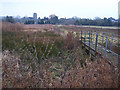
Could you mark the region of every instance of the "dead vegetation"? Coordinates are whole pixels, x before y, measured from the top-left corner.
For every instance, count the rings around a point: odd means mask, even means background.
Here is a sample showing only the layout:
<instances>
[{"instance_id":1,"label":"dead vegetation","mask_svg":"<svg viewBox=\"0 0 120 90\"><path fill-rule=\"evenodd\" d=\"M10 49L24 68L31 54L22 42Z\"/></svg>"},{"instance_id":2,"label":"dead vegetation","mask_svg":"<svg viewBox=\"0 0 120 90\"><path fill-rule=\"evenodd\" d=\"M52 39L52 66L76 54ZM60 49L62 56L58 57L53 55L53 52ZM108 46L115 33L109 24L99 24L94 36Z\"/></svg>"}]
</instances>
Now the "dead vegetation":
<instances>
[{"instance_id":1,"label":"dead vegetation","mask_svg":"<svg viewBox=\"0 0 120 90\"><path fill-rule=\"evenodd\" d=\"M6 22L2 22L2 31L12 31L10 32L14 31L12 32L23 30L24 24L16 23L14 24Z\"/></svg>"},{"instance_id":2,"label":"dead vegetation","mask_svg":"<svg viewBox=\"0 0 120 90\"><path fill-rule=\"evenodd\" d=\"M85 65L81 65L80 61L80 57L75 60L74 61L75 66L73 68L72 64L68 67L71 69L67 69L66 73L63 67L62 69L62 67L63 65L58 62L47 61L46 65L42 65L39 69L40 70L35 70L37 69L36 67L34 71L30 65L30 64L27 65L23 64L19 57L15 57L18 55L13 55L8 52L10 51L6 51L2 53L9 53L8 56L4 55L3 58L3 71L4 71L3 75L3 79L2 84L3 82L3 88L40 88L38 87L47 88L117 88L118 86L118 68L115 68L111 66L106 62L102 59L98 58L93 62L88 59L87 58L86 63ZM60 73L64 73L65 72L64 78L62 80L62 76L60 74ZM57 63L57 67L56 65ZM68 64L68 61L67 62ZM39 72L41 73L38 73Z\"/></svg>"},{"instance_id":3,"label":"dead vegetation","mask_svg":"<svg viewBox=\"0 0 120 90\"><path fill-rule=\"evenodd\" d=\"M113 67L106 62L106 60L99 57L93 58L93 57L86 54L85 50L81 48L81 44L78 37L74 37L72 33L68 33L64 38L61 36L51 31L41 32L24 32L20 31L20 32L16 29L20 29L13 26L15 28L8 29L8 31L13 29L18 31L19 32L7 32L7 28L9 28L9 26L3 29L3 43L2 49L3 47L2 66L3 70L2 75L2 84L3 88L118 88L119 83L118 80L119 80L118 75L119 75L117 67ZM47 27L42 29L47 30ZM5 29L6 31L5 33L4 31Z\"/></svg>"}]
</instances>

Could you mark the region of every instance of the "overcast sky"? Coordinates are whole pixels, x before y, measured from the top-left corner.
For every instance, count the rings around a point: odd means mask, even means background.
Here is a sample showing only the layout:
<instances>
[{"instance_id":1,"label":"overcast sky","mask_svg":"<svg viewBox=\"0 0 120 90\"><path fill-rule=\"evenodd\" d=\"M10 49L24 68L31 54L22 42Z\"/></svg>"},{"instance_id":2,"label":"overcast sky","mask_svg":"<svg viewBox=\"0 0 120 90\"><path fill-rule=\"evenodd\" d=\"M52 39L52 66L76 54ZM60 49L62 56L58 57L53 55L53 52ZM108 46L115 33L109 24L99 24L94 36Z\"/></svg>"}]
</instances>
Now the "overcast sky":
<instances>
[{"instance_id":1,"label":"overcast sky","mask_svg":"<svg viewBox=\"0 0 120 90\"><path fill-rule=\"evenodd\" d=\"M120 0L0 0L0 8L3 8L1 9L0 10L0 16L4 16L8 15L13 16L18 16L18 15L22 17L25 16L32 17L34 12L36 12L38 16L39 17L43 18L44 16L48 16L47 17L52 14L59 16L59 18L63 18L65 17L70 18L74 16L76 16L82 18L91 18L98 17L102 18L107 17L112 17L117 19L118 17L118 1L120 1Z\"/></svg>"}]
</instances>

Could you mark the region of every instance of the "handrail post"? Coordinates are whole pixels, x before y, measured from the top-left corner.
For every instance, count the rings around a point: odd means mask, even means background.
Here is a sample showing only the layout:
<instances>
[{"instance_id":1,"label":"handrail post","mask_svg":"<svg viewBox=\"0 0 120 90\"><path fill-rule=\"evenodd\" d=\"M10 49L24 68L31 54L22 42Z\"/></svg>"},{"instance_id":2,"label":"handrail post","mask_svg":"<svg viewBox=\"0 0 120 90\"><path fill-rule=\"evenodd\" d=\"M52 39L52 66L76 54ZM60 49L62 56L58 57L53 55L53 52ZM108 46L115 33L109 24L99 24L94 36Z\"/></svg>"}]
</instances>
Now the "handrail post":
<instances>
[{"instance_id":1,"label":"handrail post","mask_svg":"<svg viewBox=\"0 0 120 90\"><path fill-rule=\"evenodd\" d=\"M84 46L85 48L86 38L86 31L84 34Z\"/></svg>"},{"instance_id":2,"label":"handrail post","mask_svg":"<svg viewBox=\"0 0 120 90\"><path fill-rule=\"evenodd\" d=\"M102 38L102 44L103 46L104 38L104 33L103 31Z\"/></svg>"},{"instance_id":3,"label":"handrail post","mask_svg":"<svg viewBox=\"0 0 120 90\"><path fill-rule=\"evenodd\" d=\"M91 33L89 31L89 55L90 53L90 39Z\"/></svg>"},{"instance_id":4,"label":"handrail post","mask_svg":"<svg viewBox=\"0 0 120 90\"><path fill-rule=\"evenodd\" d=\"M111 45L110 51L111 50L112 51L113 39L113 35L112 33Z\"/></svg>"},{"instance_id":5,"label":"handrail post","mask_svg":"<svg viewBox=\"0 0 120 90\"><path fill-rule=\"evenodd\" d=\"M81 44L82 42L82 30L81 32Z\"/></svg>"},{"instance_id":6,"label":"handrail post","mask_svg":"<svg viewBox=\"0 0 120 90\"><path fill-rule=\"evenodd\" d=\"M95 56L96 56L97 44L98 37L98 33L96 33L96 37L95 48Z\"/></svg>"},{"instance_id":7,"label":"handrail post","mask_svg":"<svg viewBox=\"0 0 120 90\"><path fill-rule=\"evenodd\" d=\"M107 47L108 37L106 35L106 44L105 51L105 55L106 57Z\"/></svg>"},{"instance_id":8,"label":"handrail post","mask_svg":"<svg viewBox=\"0 0 120 90\"><path fill-rule=\"evenodd\" d=\"M91 44L92 42L92 33L94 32L91 32Z\"/></svg>"}]
</instances>

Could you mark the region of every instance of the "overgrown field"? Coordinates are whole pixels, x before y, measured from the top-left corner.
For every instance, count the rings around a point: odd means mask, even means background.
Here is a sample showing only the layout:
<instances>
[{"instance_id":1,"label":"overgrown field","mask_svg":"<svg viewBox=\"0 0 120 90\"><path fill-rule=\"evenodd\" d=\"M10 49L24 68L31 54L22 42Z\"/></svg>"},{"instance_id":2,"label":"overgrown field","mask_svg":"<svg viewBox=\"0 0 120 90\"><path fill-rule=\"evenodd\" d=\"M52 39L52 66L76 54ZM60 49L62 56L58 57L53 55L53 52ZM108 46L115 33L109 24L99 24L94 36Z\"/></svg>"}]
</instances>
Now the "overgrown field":
<instances>
[{"instance_id":1,"label":"overgrown field","mask_svg":"<svg viewBox=\"0 0 120 90\"><path fill-rule=\"evenodd\" d=\"M54 32L54 27L50 25L52 29L47 28L44 26L41 28L45 31L40 31L41 29L37 31L26 31L22 30L25 28L17 28L17 31L13 28L9 30L4 28L3 27L2 36L2 51L3 49L2 66L3 71L2 74L2 84L3 88L79 88L105 88L103 87L110 88L117 88L119 84L118 83L118 69L117 67L113 67L107 63L107 59L99 58L101 57L96 57L96 58L92 56L87 54L85 49L82 46L79 40L79 36L74 37L72 33L69 33L65 36L64 37L59 34L61 33L56 33L56 29Z\"/></svg>"}]
</instances>

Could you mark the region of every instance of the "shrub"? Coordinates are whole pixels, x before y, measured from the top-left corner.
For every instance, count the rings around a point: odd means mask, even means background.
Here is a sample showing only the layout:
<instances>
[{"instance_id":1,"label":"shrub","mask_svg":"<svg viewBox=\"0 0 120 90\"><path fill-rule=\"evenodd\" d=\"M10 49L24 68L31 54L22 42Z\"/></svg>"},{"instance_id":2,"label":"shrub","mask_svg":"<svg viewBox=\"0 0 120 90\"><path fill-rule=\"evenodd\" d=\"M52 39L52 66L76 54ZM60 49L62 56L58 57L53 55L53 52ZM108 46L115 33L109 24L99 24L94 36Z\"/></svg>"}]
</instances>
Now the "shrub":
<instances>
[{"instance_id":1,"label":"shrub","mask_svg":"<svg viewBox=\"0 0 120 90\"><path fill-rule=\"evenodd\" d=\"M68 33L64 40L64 44L65 48L70 50L74 49L78 42L78 39L73 36L73 33L69 32Z\"/></svg>"}]
</instances>

